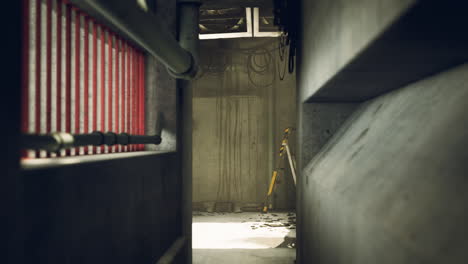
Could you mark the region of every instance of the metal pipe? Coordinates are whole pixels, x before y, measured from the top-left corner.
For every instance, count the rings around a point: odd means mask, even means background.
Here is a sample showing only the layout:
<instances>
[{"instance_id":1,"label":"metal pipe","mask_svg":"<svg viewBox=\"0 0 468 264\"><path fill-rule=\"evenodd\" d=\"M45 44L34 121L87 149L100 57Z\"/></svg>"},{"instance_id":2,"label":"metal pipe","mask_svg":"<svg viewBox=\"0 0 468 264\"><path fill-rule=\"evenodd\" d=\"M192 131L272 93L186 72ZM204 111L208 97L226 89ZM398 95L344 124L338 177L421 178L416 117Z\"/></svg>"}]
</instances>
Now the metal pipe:
<instances>
[{"instance_id":1,"label":"metal pipe","mask_svg":"<svg viewBox=\"0 0 468 264\"><path fill-rule=\"evenodd\" d=\"M164 27L160 18L150 12L146 11L139 7L136 1L120 0L69 0L75 5L86 11L92 16L109 27L130 39L146 50L150 54L166 65L170 72L180 78L190 78L196 74L197 65L192 53L193 49L186 49L178 43L168 29ZM193 23L198 27L198 20Z\"/></svg>"},{"instance_id":2,"label":"metal pipe","mask_svg":"<svg viewBox=\"0 0 468 264\"><path fill-rule=\"evenodd\" d=\"M42 134L23 134L21 142L23 149L38 150L44 150L52 152L56 152L65 149L84 146L89 146L91 145L96 146L105 145L110 146L120 144L120 145L137 144L160 144L162 140L160 134L151 136L137 135L130 135L126 133L122 133L118 134L111 132L104 133L100 132L95 132L88 134L73 134L56 132L58 133Z\"/></svg>"},{"instance_id":3,"label":"metal pipe","mask_svg":"<svg viewBox=\"0 0 468 264\"><path fill-rule=\"evenodd\" d=\"M170 72L173 76L177 78L190 79L194 78L198 72L199 56L199 9L201 4L201 0L179 0L178 3L179 13L178 18L179 16L179 43L182 48L186 50L191 54L191 58L193 62L192 67L187 72L182 75L175 72Z\"/></svg>"}]
</instances>

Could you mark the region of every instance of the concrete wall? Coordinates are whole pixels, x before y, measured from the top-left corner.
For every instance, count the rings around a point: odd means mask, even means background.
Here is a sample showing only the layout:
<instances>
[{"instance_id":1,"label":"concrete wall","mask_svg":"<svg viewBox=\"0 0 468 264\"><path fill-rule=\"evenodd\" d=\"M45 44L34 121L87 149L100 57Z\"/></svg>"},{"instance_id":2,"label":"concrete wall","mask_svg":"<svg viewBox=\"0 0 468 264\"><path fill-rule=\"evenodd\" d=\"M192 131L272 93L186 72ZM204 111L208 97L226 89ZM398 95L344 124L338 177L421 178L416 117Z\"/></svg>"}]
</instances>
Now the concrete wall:
<instances>
[{"instance_id":1,"label":"concrete wall","mask_svg":"<svg viewBox=\"0 0 468 264\"><path fill-rule=\"evenodd\" d=\"M285 81L280 81L278 76L276 39L242 39L237 40L203 41L201 54L203 74L201 78L194 82L193 113L193 173L194 187L193 200L195 204L219 202L229 202L238 203L242 207L257 207L264 201L272 171L276 161L283 131L288 126L296 127L295 106L295 76L286 74ZM277 208L293 208L295 195L293 181L287 166L286 173L280 180L274 202ZM258 64L268 64L268 68L264 74L258 74L250 70L246 66L252 56L256 56ZM294 150L296 135L292 135L291 142Z\"/></svg>"},{"instance_id":2,"label":"concrete wall","mask_svg":"<svg viewBox=\"0 0 468 264\"><path fill-rule=\"evenodd\" d=\"M364 103L321 151L306 167L302 176L302 195L304 202L302 214L302 263L399 263L465 263L468 256L466 235L468 231L465 224L468 219L467 195L465 190L468 185L466 177L468 152L465 147L468 141L468 114L465 107L468 96L468 64Z\"/></svg>"},{"instance_id":3,"label":"concrete wall","mask_svg":"<svg viewBox=\"0 0 468 264\"><path fill-rule=\"evenodd\" d=\"M301 173L298 186L298 263L465 263L468 256L466 235L468 231L464 223L468 220L465 189L468 183L464 176L468 168L466 164L468 153L464 147L468 143L466 102L468 95L467 77L468 65L459 66L419 81L368 101L348 104L338 101L326 103L304 103L352 59L360 55L363 50L418 1L302 1L301 41L298 56L298 77L299 149ZM377 87L380 80L374 80ZM400 69L395 65L396 74ZM347 89L360 89L351 86Z\"/></svg>"},{"instance_id":4,"label":"concrete wall","mask_svg":"<svg viewBox=\"0 0 468 264\"><path fill-rule=\"evenodd\" d=\"M358 54L387 27L417 1L413 0L337 0L333 1L323 0L304 1L301 6L302 30L300 35L302 39L300 44L303 48L297 60L301 60L302 67L299 72L301 85L300 92L300 97L302 101L306 100Z\"/></svg>"}]
</instances>

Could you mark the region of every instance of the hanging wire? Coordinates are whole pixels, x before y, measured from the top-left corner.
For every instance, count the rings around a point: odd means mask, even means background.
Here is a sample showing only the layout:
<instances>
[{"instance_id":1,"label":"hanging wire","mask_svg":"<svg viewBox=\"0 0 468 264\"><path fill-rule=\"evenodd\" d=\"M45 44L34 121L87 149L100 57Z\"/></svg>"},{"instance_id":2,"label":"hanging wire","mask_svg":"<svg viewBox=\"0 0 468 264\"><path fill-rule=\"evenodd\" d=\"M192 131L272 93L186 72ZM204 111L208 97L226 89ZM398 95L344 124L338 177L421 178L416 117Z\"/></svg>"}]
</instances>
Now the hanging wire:
<instances>
[{"instance_id":1,"label":"hanging wire","mask_svg":"<svg viewBox=\"0 0 468 264\"><path fill-rule=\"evenodd\" d=\"M276 66L273 62L273 56L271 52L265 48L261 48L263 49L256 50L247 55L247 74L250 82L253 86L263 88L271 86L274 83L276 70L272 67ZM257 83L259 82L254 81L254 73L258 77L263 77L269 74L269 73L273 73L271 80L265 84ZM263 63L260 63L259 60L263 60Z\"/></svg>"},{"instance_id":2,"label":"hanging wire","mask_svg":"<svg viewBox=\"0 0 468 264\"><path fill-rule=\"evenodd\" d=\"M284 80L286 73L286 59L285 61L286 56L287 46L286 41L287 43L287 37L283 34L282 34L279 39L278 46L278 54L279 59L277 64L279 78L281 81Z\"/></svg>"},{"instance_id":3,"label":"hanging wire","mask_svg":"<svg viewBox=\"0 0 468 264\"><path fill-rule=\"evenodd\" d=\"M211 53L207 56L209 63L201 65L201 72L196 79L199 79L206 75L217 76L224 74L232 65L229 54L231 53L244 55L246 60L246 71L249 81L253 86L261 88L268 87L274 84L276 73L276 58L272 54L281 48L279 46L269 49L259 45L249 48L217 48L217 52ZM272 76L271 79L266 83L260 83L255 79L267 77L271 72ZM270 40L267 44L273 44ZM215 63L216 60L223 63ZM262 46L266 45L262 43Z\"/></svg>"}]
</instances>

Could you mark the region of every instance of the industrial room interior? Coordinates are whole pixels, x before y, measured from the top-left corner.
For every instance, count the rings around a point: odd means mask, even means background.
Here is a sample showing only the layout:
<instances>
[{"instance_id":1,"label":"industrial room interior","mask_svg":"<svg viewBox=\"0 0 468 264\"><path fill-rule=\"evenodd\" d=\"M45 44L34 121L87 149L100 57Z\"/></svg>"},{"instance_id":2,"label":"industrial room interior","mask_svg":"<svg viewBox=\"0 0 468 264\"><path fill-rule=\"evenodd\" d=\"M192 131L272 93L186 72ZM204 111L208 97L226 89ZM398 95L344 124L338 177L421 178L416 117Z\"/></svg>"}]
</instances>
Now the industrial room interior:
<instances>
[{"instance_id":1,"label":"industrial room interior","mask_svg":"<svg viewBox=\"0 0 468 264\"><path fill-rule=\"evenodd\" d=\"M6 52L5 121L7 148L1 159L6 172L2 173L2 232L5 244L2 263L228 263L324 263L328 264L423 263L468 263L468 101L468 39L465 1L399 0L20 0L3 2Z\"/></svg>"}]
</instances>

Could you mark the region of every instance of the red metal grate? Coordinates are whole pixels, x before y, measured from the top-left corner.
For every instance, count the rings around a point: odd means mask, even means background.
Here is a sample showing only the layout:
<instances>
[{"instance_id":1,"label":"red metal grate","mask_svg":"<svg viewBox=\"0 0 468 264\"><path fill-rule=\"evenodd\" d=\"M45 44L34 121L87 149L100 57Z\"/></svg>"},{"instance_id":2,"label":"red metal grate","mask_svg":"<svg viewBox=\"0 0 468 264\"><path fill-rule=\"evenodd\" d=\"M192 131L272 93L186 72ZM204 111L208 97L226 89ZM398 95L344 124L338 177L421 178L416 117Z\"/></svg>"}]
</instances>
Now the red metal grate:
<instances>
[{"instance_id":1,"label":"red metal grate","mask_svg":"<svg viewBox=\"0 0 468 264\"><path fill-rule=\"evenodd\" d=\"M144 54L140 49L65 0L24 0L24 19L28 22L23 29L24 39L27 42L23 51L23 72L22 129L24 133L48 133L56 131L74 133L88 133L95 131L138 134L143 135L145 130L144 114L145 110L145 71ZM25 153L24 157L32 158L83 155L145 150L143 144L134 146L92 147L76 148L59 153L31 152Z\"/></svg>"}]
</instances>

